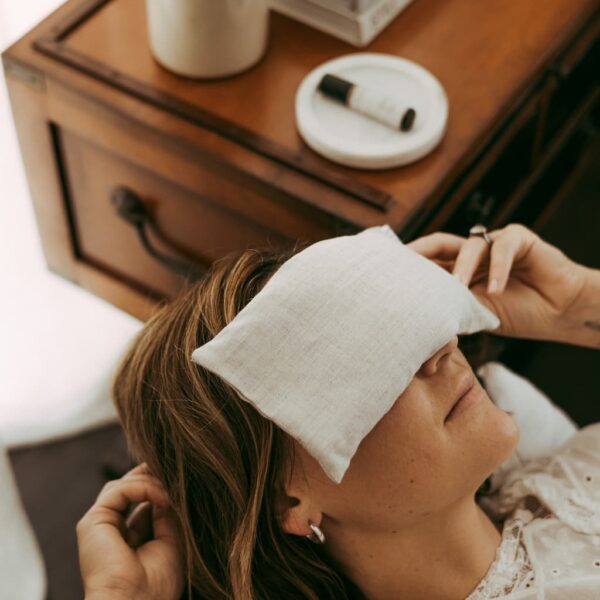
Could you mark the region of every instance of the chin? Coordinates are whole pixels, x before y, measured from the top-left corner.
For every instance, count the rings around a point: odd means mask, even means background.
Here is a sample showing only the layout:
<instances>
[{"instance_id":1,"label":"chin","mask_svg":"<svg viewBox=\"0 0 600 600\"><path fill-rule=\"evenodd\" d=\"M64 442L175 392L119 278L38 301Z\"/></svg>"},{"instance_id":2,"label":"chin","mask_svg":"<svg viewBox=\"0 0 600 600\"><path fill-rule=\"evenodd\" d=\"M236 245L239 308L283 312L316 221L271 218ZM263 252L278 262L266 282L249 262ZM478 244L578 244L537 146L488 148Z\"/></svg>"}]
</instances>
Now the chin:
<instances>
[{"instance_id":1,"label":"chin","mask_svg":"<svg viewBox=\"0 0 600 600\"><path fill-rule=\"evenodd\" d=\"M483 419L479 424L476 447L477 451L473 457L476 465L473 472L475 476L473 481L478 488L481 482L507 460L512 454L517 446L520 434L517 423L513 417L508 413L491 404Z\"/></svg>"}]
</instances>

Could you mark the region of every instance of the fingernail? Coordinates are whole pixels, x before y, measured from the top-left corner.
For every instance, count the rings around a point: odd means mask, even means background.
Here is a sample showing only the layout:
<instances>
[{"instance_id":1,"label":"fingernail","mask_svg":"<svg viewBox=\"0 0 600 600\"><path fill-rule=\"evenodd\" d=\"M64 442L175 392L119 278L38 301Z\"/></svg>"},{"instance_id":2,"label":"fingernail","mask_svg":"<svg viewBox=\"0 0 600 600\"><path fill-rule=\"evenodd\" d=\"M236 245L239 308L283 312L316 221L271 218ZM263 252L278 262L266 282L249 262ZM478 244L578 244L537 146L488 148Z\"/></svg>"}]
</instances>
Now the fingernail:
<instances>
[{"instance_id":1,"label":"fingernail","mask_svg":"<svg viewBox=\"0 0 600 600\"><path fill-rule=\"evenodd\" d=\"M498 282L495 278L491 280L488 287L488 293L493 293L497 290L498 286Z\"/></svg>"},{"instance_id":2,"label":"fingernail","mask_svg":"<svg viewBox=\"0 0 600 600\"><path fill-rule=\"evenodd\" d=\"M456 278L457 278L460 283L464 284L464 279L462 275L458 272L456 272L452 275Z\"/></svg>"}]
</instances>

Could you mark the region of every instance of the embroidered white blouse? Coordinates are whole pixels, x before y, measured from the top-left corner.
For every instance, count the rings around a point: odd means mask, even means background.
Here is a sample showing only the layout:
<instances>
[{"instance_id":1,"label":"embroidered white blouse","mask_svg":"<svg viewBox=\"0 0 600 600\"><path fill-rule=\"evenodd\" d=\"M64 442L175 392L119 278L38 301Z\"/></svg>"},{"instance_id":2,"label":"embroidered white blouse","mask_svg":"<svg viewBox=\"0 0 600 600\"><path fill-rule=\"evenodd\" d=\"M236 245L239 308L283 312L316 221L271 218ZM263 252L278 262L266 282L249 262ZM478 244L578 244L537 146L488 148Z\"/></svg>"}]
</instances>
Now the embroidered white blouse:
<instances>
[{"instance_id":1,"label":"embroidered white blouse","mask_svg":"<svg viewBox=\"0 0 600 600\"><path fill-rule=\"evenodd\" d=\"M521 440L515 453L493 476L492 493L479 498L480 505L493 521L504 520L502 539L493 562L482 580L465 600L491 600L500 598L514 600L600 600L600 423L595 423L578 430L571 421L544 397L547 404L530 423L522 415L514 415L520 427ZM542 395L531 383L496 363L496 384L503 377L503 389L513 386L512 401L523 402L520 406L526 408L527 400L523 401L523 391ZM529 447L530 456L524 456L523 449L536 434L533 425L543 428L549 420L554 420L554 442L550 443L547 437L539 442L545 449ZM498 405L503 402L497 389L493 397L488 386L490 372L484 381L492 400Z\"/></svg>"}]
</instances>

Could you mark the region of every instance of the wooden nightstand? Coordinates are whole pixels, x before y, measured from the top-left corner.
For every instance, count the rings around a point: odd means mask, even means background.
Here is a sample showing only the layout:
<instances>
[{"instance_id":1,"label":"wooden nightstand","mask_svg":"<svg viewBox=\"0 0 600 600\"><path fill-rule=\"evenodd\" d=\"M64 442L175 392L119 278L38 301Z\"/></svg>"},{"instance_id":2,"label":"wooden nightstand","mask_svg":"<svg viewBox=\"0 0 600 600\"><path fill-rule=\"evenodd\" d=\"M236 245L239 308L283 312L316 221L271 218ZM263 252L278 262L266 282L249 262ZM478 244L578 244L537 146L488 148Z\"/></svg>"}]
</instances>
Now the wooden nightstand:
<instances>
[{"instance_id":1,"label":"wooden nightstand","mask_svg":"<svg viewBox=\"0 0 600 600\"><path fill-rule=\"evenodd\" d=\"M502 2L415 0L365 51L397 54L422 64L442 82L449 98L450 114L446 136L432 153L412 165L381 171L362 171L338 166L308 149L294 127L294 94L306 72L324 61L357 49L345 43L272 12L269 48L263 60L249 71L231 78L207 81L185 79L161 68L148 49L144 0L70 0L2 54L13 111L48 267L140 318L146 318L159 298L173 296L186 281L174 269L194 277L223 254L259 245L286 246L301 238L312 241L359 231L371 225L389 223L404 241L438 229L465 235L472 224L482 222L492 229L515 220L537 229L562 200L558 191L579 164L592 137L590 123L598 108L598 3L593 0L562 0Z\"/></svg>"}]
</instances>

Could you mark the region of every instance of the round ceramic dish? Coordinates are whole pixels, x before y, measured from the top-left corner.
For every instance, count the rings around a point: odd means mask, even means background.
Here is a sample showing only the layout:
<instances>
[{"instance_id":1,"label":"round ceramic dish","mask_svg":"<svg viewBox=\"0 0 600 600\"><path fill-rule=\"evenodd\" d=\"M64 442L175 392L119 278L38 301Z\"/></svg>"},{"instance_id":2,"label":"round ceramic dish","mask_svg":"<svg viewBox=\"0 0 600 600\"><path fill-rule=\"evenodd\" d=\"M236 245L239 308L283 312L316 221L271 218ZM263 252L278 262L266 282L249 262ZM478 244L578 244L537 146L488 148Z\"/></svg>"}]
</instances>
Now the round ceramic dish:
<instances>
[{"instance_id":1,"label":"round ceramic dish","mask_svg":"<svg viewBox=\"0 0 600 600\"><path fill-rule=\"evenodd\" d=\"M442 85L429 71L412 61L392 55L380 53L353 53L323 63L306 75L296 93L295 105L297 129L304 140L313 150L334 161L347 166L366 169L377 169L394 167L414 162L434 149L444 135L448 116L448 101ZM418 114L410 131L395 130L355 111L325 95L317 89L320 80L325 73L331 73L354 83L380 89L389 94L397 95L408 101Z\"/></svg>"}]
</instances>

